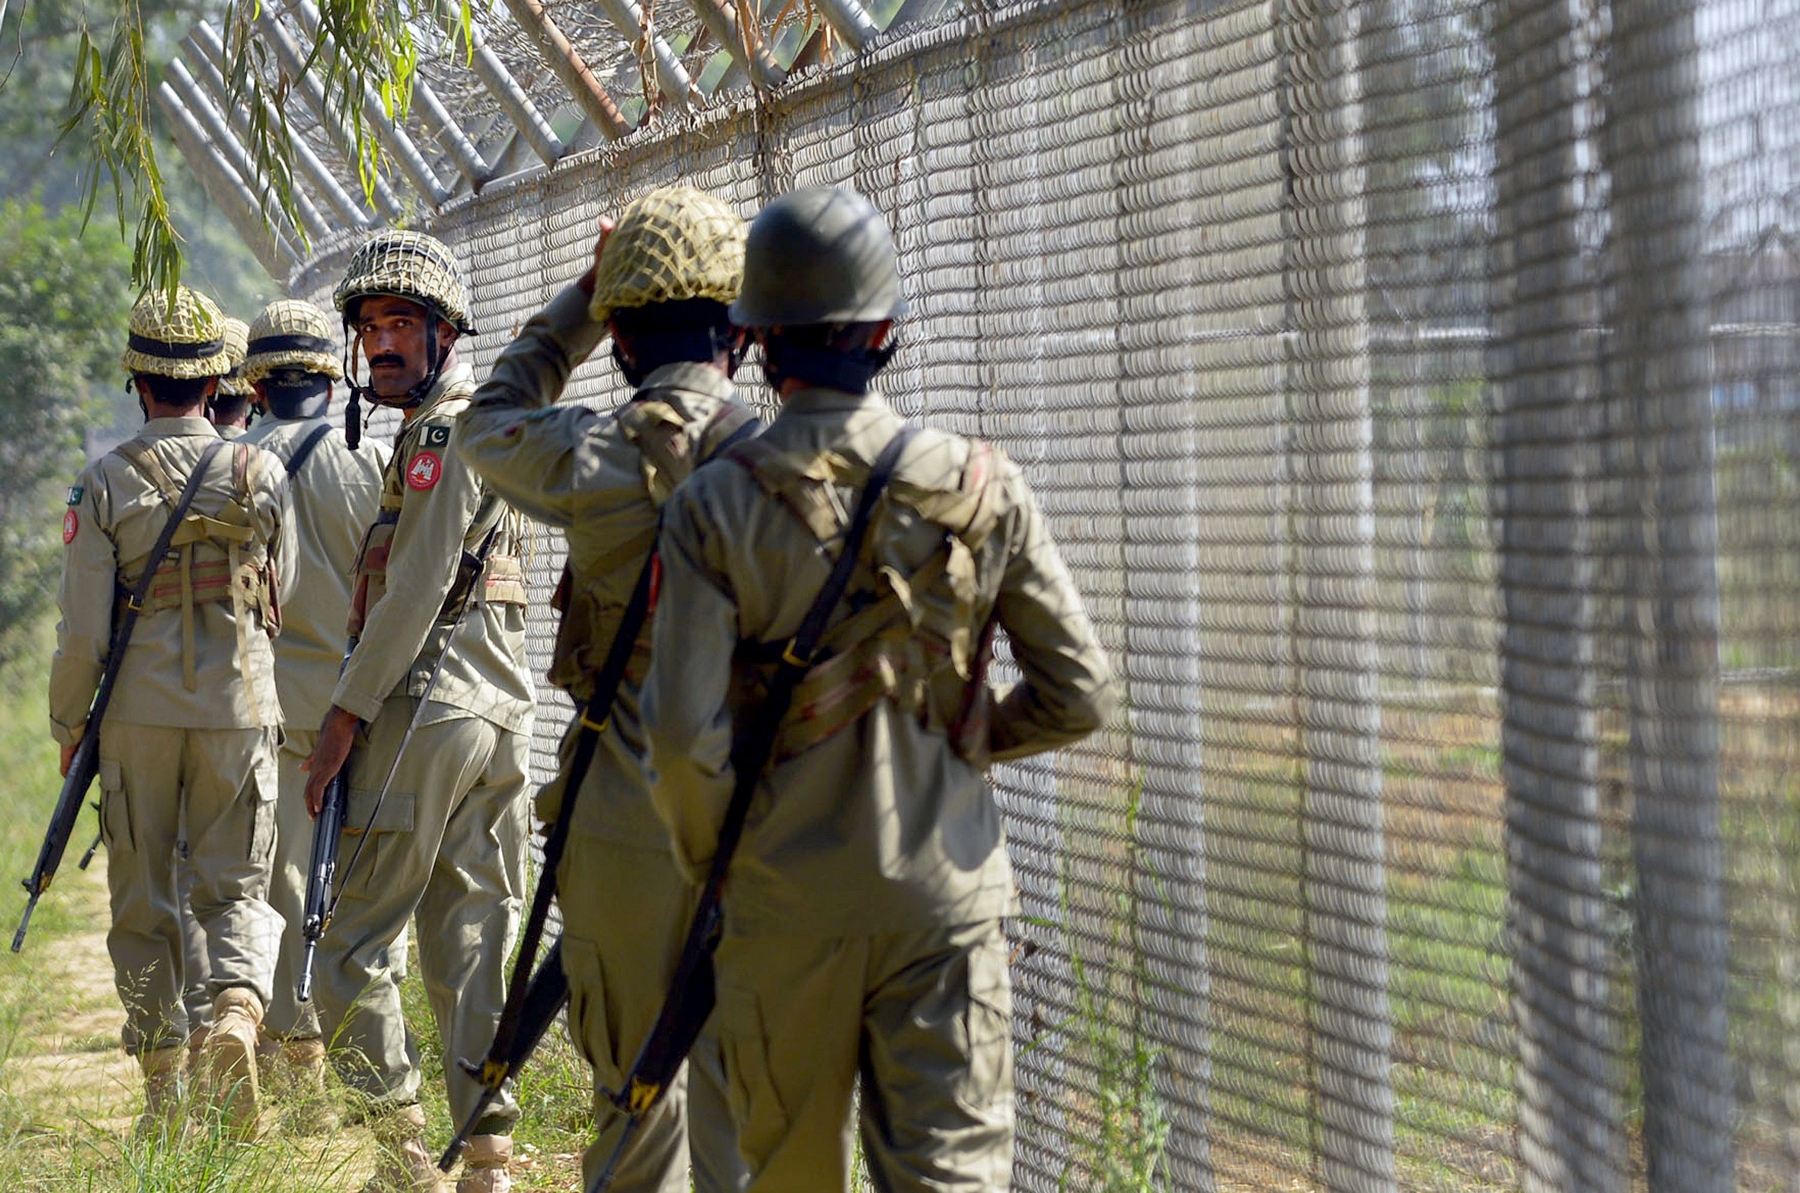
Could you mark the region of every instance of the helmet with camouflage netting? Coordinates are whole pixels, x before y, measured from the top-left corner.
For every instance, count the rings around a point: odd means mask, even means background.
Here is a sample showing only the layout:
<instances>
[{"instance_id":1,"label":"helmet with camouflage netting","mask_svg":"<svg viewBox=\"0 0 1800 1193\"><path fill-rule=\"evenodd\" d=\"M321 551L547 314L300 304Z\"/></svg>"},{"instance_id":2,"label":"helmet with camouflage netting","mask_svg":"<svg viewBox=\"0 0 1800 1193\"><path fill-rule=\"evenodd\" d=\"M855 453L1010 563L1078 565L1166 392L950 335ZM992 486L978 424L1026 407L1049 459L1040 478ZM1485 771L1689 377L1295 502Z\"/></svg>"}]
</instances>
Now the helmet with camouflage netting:
<instances>
[{"instance_id":1,"label":"helmet with camouflage netting","mask_svg":"<svg viewBox=\"0 0 1800 1193\"><path fill-rule=\"evenodd\" d=\"M335 380L343 377L343 370L337 358L338 346L335 327L329 313L305 300L279 299L269 304L250 325L248 355L242 371L251 382L260 381L275 369L297 369L325 375Z\"/></svg>"},{"instance_id":2,"label":"helmet with camouflage netting","mask_svg":"<svg viewBox=\"0 0 1800 1193\"><path fill-rule=\"evenodd\" d=\"M254 394L254 387L250 379L244 375L244 365L248 350L249 325L239 318L227 315L224 320L224 345L231 367L220 379L217 393L229 397L246 397Z\"/></svg>"},{"instance_id":3,"label":"helmet with camouflage netting","mask_svg":"<svg viewBox=\"0 0 1800 1193\"><path fill-rule=\"evenodd\" d=\"M366 297L393 296L424 304L463 335L476 334L469 313L469 295L463 275L448 247L434 237L418 232L395 230L376 235L353 255L334 294L334 304L347 323L354 321L357 304Z\"/></svg>"},{"instance_id":4,"label":"helmet with camouflage netting","mask_svg":"<svg viewBox=\"0 0 1800 1193\"><path fill-rule=\"evenodd\" d=\"M120 363L126 371L180 379L196 379L222 376L232 367L225 345L225 317L211 298L180 285L172 298L160 288L146 293L135 303L130 314L128 344Z\"/></svg>"},{"instance_id":5,"label":"helmet with camouflage netting","mask_svg":"<svg viewBox=\"0 0 1800 1193\"><path fill-rule=\"evenodd\" d=\"M743 328L879 322L895 318L908 310L900 285L895 246L885 218L866 197L845 188L816 186L799 189L770 202L755 218L748 231L743 291L731 307L732 320Z\"/></svg>"},{"instance_id":6,"label":"helmet with camouflage netting","mask_svg":"<svg viewBox=\"0 0 1800 1193\"><path fill-rule=\"evenodd\" d=\"M696 299L710 299L727 305L737 297L742 283L746 229L744 221L719 199L690 187L675 186L656 189L629 203L606 242L597 264L590 315L603 322L616 310Z\"/></svg>"}]
</instances>

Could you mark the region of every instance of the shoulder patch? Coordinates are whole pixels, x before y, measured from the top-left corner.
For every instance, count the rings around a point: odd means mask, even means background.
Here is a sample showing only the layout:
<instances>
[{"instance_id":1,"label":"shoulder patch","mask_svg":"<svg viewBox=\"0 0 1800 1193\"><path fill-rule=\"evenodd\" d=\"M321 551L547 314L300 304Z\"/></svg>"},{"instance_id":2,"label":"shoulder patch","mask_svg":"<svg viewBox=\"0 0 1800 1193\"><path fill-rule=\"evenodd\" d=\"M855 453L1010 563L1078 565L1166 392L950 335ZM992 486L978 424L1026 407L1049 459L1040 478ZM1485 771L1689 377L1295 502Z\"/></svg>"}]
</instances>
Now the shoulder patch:
<instances>
[{"instance_id":1,"label":"shoulder patch","mask_svg":"<svg viewBox=\"0 0 1800 1193\"><path fill-rule=\"evenodd\" d=\"M79 529L79 519L77 511L73 508L65 509L63 519L62 538L65 546L71 544L76 537Z\"/></svg>"},{"instance_id":2,"label":"shoulder patch","mask_svg":"<svg viewBox=\"0 0 1800 1193\"><path fill-rule=\"evenodd\" d=\"M73 506L79 504L83 497L85 492L84 486L80 485L72 485L68 490L66 504Z\"/></svg>"},{"instance_id":3,"label":"shoulder patch","mask_svg":"<svg viewBox=\"0 0 1800 1193\"><path fill-rule=\"evenodd\" d=\"M443 468L441 458L432 451L421 451L414 456L405 473L405 477L408 487L416 491L424 491L434 487L441 477Z\"/></svg>"},{"instance_id":4,"label":"shoulder patch","mask_svg":"<svg viewBox=\"0 0 1800 1193\"><path fill-rule=\"evenodd\" d=\"M451 435L451 430L450 426L434 425L429 425L423 429L422 444L427 448L448 446Z\"/></svg>"}]
</instances>

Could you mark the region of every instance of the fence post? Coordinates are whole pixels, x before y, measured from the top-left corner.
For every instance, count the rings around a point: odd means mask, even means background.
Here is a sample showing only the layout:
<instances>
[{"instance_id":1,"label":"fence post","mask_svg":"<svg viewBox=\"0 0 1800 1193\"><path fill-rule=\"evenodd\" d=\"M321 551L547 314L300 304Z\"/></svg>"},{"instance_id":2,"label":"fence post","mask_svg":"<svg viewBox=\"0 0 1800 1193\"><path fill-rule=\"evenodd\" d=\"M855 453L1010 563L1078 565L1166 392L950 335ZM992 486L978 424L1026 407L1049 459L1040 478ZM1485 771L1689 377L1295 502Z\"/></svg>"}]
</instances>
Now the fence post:
<instances>
[{"instance_id":1,"label":"fence post","mask_svg":"<svg viewBox=\"0 0 1800 1193\"><path fill-rule=\"evenodd\" d=\"M1284 275L1292 328L1288 374L1296 510L1294 643L1303 779L1302 831L1312 1043L1315 1069L1319 1182L1332 1193L1378 1193L1395 1188L1391 1018L1389 1000L1374 547L1373 463L1362 119L1358 48L1359 8L1349 0L1277 0L1277 31L1285 62Z\"/></svg>"},{"instance_id":2,"label":"fence post","mask_svg":"<svg viewBox=\"0 0 1800 1193\"><path fill-rule=\"evenodd\" d=\"M1590 137L1591 48L1583 45L1571 6L1561 0L1502 0L1491 25L1496 63L1496 233L1493 243L1493 333L1487 360L1495 399L1494 446L1499 522L1501 741L1519 1064L1519 1143L1524 1193L1616 1193L1624 1186L1619 1111L1610 1066L1617 1042L1608 994L1610 965L1602 871L1594 625L1595 546L1590 508L1598 419L1598 301L1591 246L1583 241L1584 139Z\"/></svg>"},{"instance_id":3,"label":"fence post","mask_svg":"<svg viewBox=\"0 0 1800 1193\"><path fill-rule=\"evenodd\" d=\"M1713 435L1698 105L1700 88L1694 0L1614 0L1606 158L1613 177L1612 268L1616 307L1608 376L1624 433L1622 513L1630 776L1645 1155L1651 1193L1727 1193L1735 1187L1732 1147L1733 1086L1727 1036L1728 956L1719 796L1719 605Z\"/></svg>"}]
</instances>

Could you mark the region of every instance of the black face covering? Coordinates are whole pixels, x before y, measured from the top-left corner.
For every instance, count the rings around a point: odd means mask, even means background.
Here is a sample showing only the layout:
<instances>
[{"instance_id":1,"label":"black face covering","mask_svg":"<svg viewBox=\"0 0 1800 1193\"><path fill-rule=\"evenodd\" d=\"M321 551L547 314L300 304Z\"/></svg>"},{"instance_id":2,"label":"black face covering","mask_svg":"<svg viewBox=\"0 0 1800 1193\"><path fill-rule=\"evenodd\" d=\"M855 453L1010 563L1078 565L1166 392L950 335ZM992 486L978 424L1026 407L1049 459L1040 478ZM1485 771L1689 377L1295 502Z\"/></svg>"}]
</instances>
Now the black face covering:
<instances>
[{"instance_id":1,"label":"black face covering","mask_svg":"<svg viewBox=\"0 0 1800 1193\"><path fill-rule=\"evenodd\" d=\"M649 375L665 365L680 362L714 363L721 355L729 356L728 375L734 374L742 356L733 333L715 327L685 326L663 331L641 333L630 338L636 364L627 361L615 337L611 353L621 373L634 389L640 388Z\"/></svg>"},{"instance_id":2,"label":"black face covering","mask_svg":"<svg viewBox=\"0 0 1800 1193\"><path fill-rule=\"evenodd\" d=\"M266 376L261 383L264 397L273 417L284 420L305 420L323 416L328 408L331 379L324 374L295 369L277 369Z\"/></svg>"},{"instance_id":3,"label":"black face covering","mask_svg":"<svg viewBox=\"0 0 1800 1193\"><path fill-rule=\"evenodd\" d=\"M784 379L793 378L815 385L860 395L867 393L874 378L891 360L898 346L893 344L880 349L866 348L839 350L796 344L784 336L769 336L764 343L763 371L768 384L778 392Z\"/></svg>"}]
</instances>

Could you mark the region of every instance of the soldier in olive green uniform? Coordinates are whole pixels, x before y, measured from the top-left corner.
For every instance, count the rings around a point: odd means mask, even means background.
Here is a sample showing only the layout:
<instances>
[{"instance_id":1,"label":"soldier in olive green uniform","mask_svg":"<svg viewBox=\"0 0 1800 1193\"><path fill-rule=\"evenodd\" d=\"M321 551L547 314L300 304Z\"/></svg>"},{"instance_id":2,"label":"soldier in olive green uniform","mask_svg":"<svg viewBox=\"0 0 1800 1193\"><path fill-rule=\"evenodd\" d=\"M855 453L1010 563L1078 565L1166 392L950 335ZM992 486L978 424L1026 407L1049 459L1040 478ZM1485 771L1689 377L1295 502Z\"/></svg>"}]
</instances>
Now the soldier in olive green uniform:
<instances>
[{"instance_id":1,"label":"soldier in olive green uniform","mask_svg":"<svg viewBox=\"0 0 1800 1193\"><path fill-rule=\"evenodd\" d=\"M517 519L450 450L452 430L475 388L471 369L456 356L455 339L471 332L465 286L445 245L418 233L389 231L355 254L334 297L354 338L348 361L366 358L372 381L363 394L406 411L383 482L379 511L358 552L348 629L358 641L336 686L308 767L307 801L316 815L327 783L349 757L349 814L336 878L343 894L317 959L317 1008L339 1072L374 1105L376 1132L387 1152L370 1188L436 1190L440 1178L424 1145L416 1046L403 1019L389 951L416 910L420 965L438 1023L451 1112L459 1120L472 1109L479 1088L456 1063L486 1053L503 1006L505 965L525 891L526 788L532 691L525 660L525 590L519 561ZM505 1190L517 1104L506 1094L476 1126L458 1193ZM373 839L351 867L358 840L373 814ZM496 532L485 565L474 565L491 532ZM429 677L441 658L437 679L420 709ZM394 776L374 815L389 770Z\"/></svg>"},{"instance_id":2,"label":"soldier in olive green uniform","mask_svg":"<svg viewBox=\"0 0 1800 1193\"><path fill-rule=\"evenodd\" d=\"M308 1088L320 1089L325 1053L315 1009L296 1000L296 988L302 943L299 933L312 838L301 766L317 742L318 727L328 710L345 649L351 578L360 540L377 516L388 453L380 443L364 443L355 452L327 418L335 380L342 377L333 318L308 302L283 299L270 304L250 326L243 375L254 391L261 417L244 437L279 458L288 475L297 522L298 587L283 609L283 632L275 647L276 682L288 723L279 757L281 796L278 805L278 834L270 900L289 925L277 966L273 998L263 1024L265 1061L278 1054L301 1073Z\"/></svg>"},{"instance_id":3,"label":"soldier in olive green uniform","mask_svg":"<svg viewBox=\"0 0 1800 1193\"><path fill-rule=\"evenodd\" d=\"M845 1189L850 1165L848 1130L860 1071L862 1150L879 1189L995 1191L1009 1186L1013 1122L1009 980L1001 917L1015 909L1012 878L985 765L1069 744L1098 727L1114 700L1108 664L1020 470L989 445L938 430L917 431L873 517L859 564L780 731L727 886L715 1021L742 1152L755 1190ZM699 470L666 505L660 547L664 579L643 706L655 778L652 795L685 864L698 874L709 863L733 785L730 739L823 583L870 465L903 425L869 383L889 355L882 346L903 303L887 225L866 199L847 191L810 187L773 202L751 225L735 322L756 329L783 410L765 433ZM981 665L990 621L1006 629L1023 680L990 708Z\"/></svg>"},{"instance_id":4,"label":"soldier in olive green uniform","mask_svg":"<svg viewBox=\"0 0 1800 1193\"><path fill-rule=\"evenodd\" d=\"M271 985L283 921L266 901L275 828L275 750L281 723L270 638L278 630L277 608L293 577L293 514L279 462L251 445L226 445L215 453L142 607L100 735L100 777L112 915L108 944L127 1018L122 1040L147 1077L147 1126L170 1114L179 1101L186 1019L181 1003L185 965L174 861L179 856L192 875L191 903L201 936L214 1026L205 1057L212 1097L241 1134L254 1129L256 1110L255 1039ZM72 488L64 521L65 561L59 600L62 616L50 682L50 715L67 769L106 661L119 593L132 590L190 475L218 434L202 415L206 398L227 367L221 314L210 300L182 287L171 303L158 291L135 306L123 366L132 373L148 418L141 434L90 465Z\"/></svg>"},{"instance_id":5,"label":"soldier in olive green uniform","mask_svg":"<svg viewBox=\"0 0 1800 1193\"><path fill-rule=\"evenodd\" d=\"M501 357L459 425L458 450L498 493L526 514L564 530L570 547L552 680L585 705L655 537L659 506L692 469L731 437L755 430L751 413L733 401L731 380L741 342L726 313L741 281L744 222L709 195L679 187L654 191L632 203L598 249L595 267L536 316ZM666 833L650 805L637 697L650 640L646 626L580 791L557 880L564 929L563 958L571 989L573 1035L595 1071L598 1139L586 1155L586 1179L612 1150L626 1119L608 1100L656 1019L692 907L691 890L669 853ZM653 1113L613 1188L621 1193L686 1193L691 1137L694 1188L710 1193L739 1186L735 1147L708 1040L697 1051L690 1102L679 1083ZM619 367L638 389L632 400L610 415L556 402L573 370L611 328ZM565 793L561 775L540 796L539 816L552 820Z\"/></svg>"}]
</instances>

